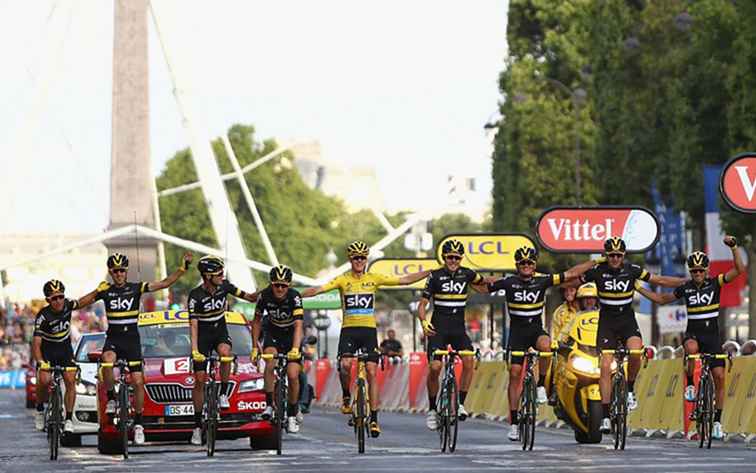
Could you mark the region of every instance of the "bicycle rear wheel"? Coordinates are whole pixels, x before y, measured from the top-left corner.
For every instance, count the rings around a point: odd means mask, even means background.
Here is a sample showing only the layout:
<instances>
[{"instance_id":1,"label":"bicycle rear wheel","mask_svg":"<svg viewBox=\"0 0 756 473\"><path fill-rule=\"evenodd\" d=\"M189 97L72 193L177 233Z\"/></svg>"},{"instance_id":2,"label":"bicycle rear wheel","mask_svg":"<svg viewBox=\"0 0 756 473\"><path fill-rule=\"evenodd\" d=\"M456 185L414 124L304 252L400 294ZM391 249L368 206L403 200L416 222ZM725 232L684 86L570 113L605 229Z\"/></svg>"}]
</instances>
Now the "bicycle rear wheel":
<instances>
[{"instance_id":1,"label":"bicycle rear wheel","mask_svg":"<svg viewBox=\"0 0 756 473\"><path fill-rule=\"evenodd\" d=\"M277 388L276 392L277 400L276 408L277 424L277 455L282 455L282 435L283 431L286 427L285 423L287 419L286 410L287 412L287 388L285 379L286 373L283 373L284 378L279 378L277 382Z\"/></svg>"},{"instance_id":2,"label":"bicycle rear wheel","mask_svg":"<svg viewBox=\"0 0 756 473\"><path fill-rule=\"evenodd\" d=\"M704 430L706 433L706 439L707 449L711 449L713 429L714 405L714 384L710 373L709 373L706 380L706 387L704 393L704 401L706 416L704 422Z\"/></svg>"},{"instance_id":3,"label":"bicycle rear wheel","mask_svg":"<svg viewBox=\"0 0 756 473\"><path fill-rule=\"evenodd\" d=\"M119 384L118 402L119 428L119 432L121 440L123 458L127 460L128 456L129 426L128 427L129 419L129 403L128 388L126 384Z\"/></svg>"},{"instance_id":4,"label":"bicycle rear wheel","mask_svg":"<svg viewBox=\"0 0 756 473\"><path fill-rule=\"evenodd\" d=\"M526 450L530 443L530 430L529 425L530 419L529 414L530 406L530 386L532 383L532 379L528 376L526 376L523 382L523 387L520 404L519 415L519 421L520 439L522 446L522 450Z\"/></svg>"},{"instance_id":5,"label":"bicycle rear wheel","mask_svg":"<svg viewBox=\"0 0 756 473\"><path fill-rule=\"evenodd\" d=\"M210 457L214 456L216 444L217 430L218 404L218 391L216 382L212 382L207 385L206 395L207 411L207 417L205 425L206 435L206 442L207 456Z\"/></svg>"},{"instance_id":6,"label":"bicycle rear wheel","mask_svg":"<svg viewBox=\"0 0 756 473\"><path fill-rule=\"evenodd\" d=\"M366 428L367 428L365 420L366 416L366 404L365 381L362 379L358 379L357 383L356 410L355 429L356 429L358 445L358 453L364 453L365 449L365 440Z\"/></svg>"},{"instance_id":7,"label":"bicycle rear wheel","mask_svg":"<svg viewBox=\"0 0 756 473\"><path fill-rule=\"evenodd\" d=\"M454 452L456 449L459 421L458 412L459 414L459 403L456 380L453 378L449 380L448 396L449 402L448 416L449 420L449 441L448 448L450 452Z\"/></svg>"}]
</instances>

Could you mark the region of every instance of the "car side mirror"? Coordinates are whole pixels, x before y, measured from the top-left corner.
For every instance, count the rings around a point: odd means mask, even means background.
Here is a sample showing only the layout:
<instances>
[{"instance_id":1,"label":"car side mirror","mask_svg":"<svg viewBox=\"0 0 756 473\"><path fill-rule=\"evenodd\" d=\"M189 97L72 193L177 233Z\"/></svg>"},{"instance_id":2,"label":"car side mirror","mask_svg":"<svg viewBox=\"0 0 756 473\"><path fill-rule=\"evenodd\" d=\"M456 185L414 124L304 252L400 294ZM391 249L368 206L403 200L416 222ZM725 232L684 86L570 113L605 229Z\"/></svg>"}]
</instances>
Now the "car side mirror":
<instances>
[{"instance_id":1,"label":"car side mirror","mask_svg":"<svg viewBox=\"0 0 756 473\"><path fill-rule=\"evenodd\" d=\"M102 355L102 352L98 351L92 351L87 354L88 361L93 362L99 362Z\"/></svg>"}]
</instances>

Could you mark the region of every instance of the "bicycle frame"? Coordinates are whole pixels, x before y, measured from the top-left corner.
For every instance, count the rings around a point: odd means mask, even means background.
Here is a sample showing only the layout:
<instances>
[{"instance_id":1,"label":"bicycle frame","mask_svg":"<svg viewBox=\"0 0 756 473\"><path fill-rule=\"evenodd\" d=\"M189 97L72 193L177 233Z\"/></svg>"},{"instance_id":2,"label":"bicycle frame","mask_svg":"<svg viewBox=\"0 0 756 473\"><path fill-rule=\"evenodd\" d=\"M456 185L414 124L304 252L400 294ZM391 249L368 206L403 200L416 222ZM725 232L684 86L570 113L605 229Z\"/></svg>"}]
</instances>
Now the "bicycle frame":
<instances>
[{"instance_id":1,"label":"bicycle frame","mask_svg":"<svg viewBox=\"0 0 756 473\"><path fill-rule=\"evenodd\" d=\"M548 357L552 359L553 366L554 351L537 351L532 349L527 351L514 351L508 350L504 352L511 356L520 356L524 357L525 365L525 372L518 411L520 438L522 445L522 450L532 450L534 445L535 429L538 414L537 391L535 376L535 369L536 361L541 357Z\"/></svg>"},{"instance_id":2,"label":"bicycle frame","mask_svg":"<svg viewBox=\"0 0 756 473\"><path fill-rule=\"evenodd\" d=\"M628 388L625 373L625 365L627 357L633 355L643 355L647 365L648 360L645 348L637 349L628 349L621 345L618 349L612 350L601 350L601 354L613 355L616 366L616 370L612 377L612 386L610 406L610 418L612 426L612 431L614 435L614 445L615 449L625 450L627 431L628 399Z\"/></svg>"},{"instance_id":3,"label":"bicycle frame","mask_svg":"<svg viewBox=\"0 0 756 473\"><path fill-rule=\"evenodd\" d=\"M443 357L444 369L437 398L438 400L437 412L440 420L438 428L441 452L443 453L448 449L450 453L455 451L458 437L459 409L459 400L455 369L455 360L464 356L479 356L479 352L466 350L456 351L448 347L446 350L435 350L432 355Z\"/></svg>"},{"instance_id":4,"label":"bicycle frame","mask_svg":"<svg viewBox=\"0 0 756 473\"><path fill-rule=\"evenodd\" d=\"M141 365L142 361L130 361L119 359L115 362L104 362L100 363L100 368L119 368L119 374L115 384L118 388L118 394L116 398L116 413L113 419L118 428L121 439L124 460L128 458L128 448L129 432L132 427L130 409L131 411L126 371L131 367Z\"/></svg>"},{"instance_id":5,"label":"bicycle frame","mask_svg":"<svg viewBox=\"0 0 756 473\"><path fill-rule=\"evenodd\" d=\"M226 357L215 355L206 356L207 364L207 380L204 387L204 392L205 396L203 409L204 427L206 437L207 457L214 456L217 437L217 430L220 419L219 400L218 383L216 380L216 364L225 363L236 362L236 356ZM236 371L236 366L234 363L234 371Z\"/></svg>"},{"instance_id":6,"label":"bicycle frame","mask_svg":"<svg viewBox=\"0 0 756 473\"><path fill-rule=\"evenodd\" d=\"M713 422L715 406L714 381L711 369L711 362L717 359L727 359L729 363L729 369L732 369L731 354L713 354L703 353L697 354L685 355L683 363L687 368L687 360L693 360L700 359L702 364L698 391L697 391L694 410L691 415L692 419L696 421L696 427L699 440L699 448L703 448L705 443L710 450L712 441Z\"/></svg>"},{"instance_id":7,"label":"bicycle frame","mask_svg":"<svg viewBox=\"0 0 756 473\"><path fill-rule=\"evenodd\" d=\"M77 371L77 377L80 370L78 366L72 367L66 367L55 365L46 370L52 373L52 378L48 387L49 400L46 411L44 415L50 454L50 460L57 460L60 443L60 438L63 432L64 420L64 403L61 385L63 381L63 374L66 372Z\"/></svg>"},{"instance_id":8,"label":"bicycle frame","mask_svg":"<svg viewBox=\"0 0 756 473\"><path fill-rule=\"evenodd\" d=\"M274 354L265 354L261 355L261 359L268 361L276 360L277 362L274 368L275 381L274 396L275 407L274 412L274 426L276 427L277 445L277 455L282 455L282 438L283 430L288 428L286 423L288 404L288 357L286 353L281 352Z\"/></svg>"},{"instance_id":9,"label":"bicycle frame","mask_svg":"<svg viewBox=\"0 0 756 473\"><path fill-rule=\"evenodd\" d=\"M355 358L357 362L356 394L353 398L352 405L352 414L348 424L354 428L358 443L358 453L364 453L365 449L365 437L369 435L369 428L371 412L370 406L369 385L367 375L367 365L369 354L360 349L354 354L343 353L340 358ZM382 365L382 358L381 356L381 367Z\"/></svg>"}]
</instances>

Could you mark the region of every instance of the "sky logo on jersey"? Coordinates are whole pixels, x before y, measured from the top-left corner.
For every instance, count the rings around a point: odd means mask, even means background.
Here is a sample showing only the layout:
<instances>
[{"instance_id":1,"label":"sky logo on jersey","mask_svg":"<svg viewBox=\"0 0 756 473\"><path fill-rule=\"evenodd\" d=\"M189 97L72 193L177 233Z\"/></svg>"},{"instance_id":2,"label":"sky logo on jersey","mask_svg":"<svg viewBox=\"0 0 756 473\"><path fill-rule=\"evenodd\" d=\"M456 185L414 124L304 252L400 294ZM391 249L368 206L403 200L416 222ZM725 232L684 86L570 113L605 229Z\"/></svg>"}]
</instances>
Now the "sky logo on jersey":
<instances>
[{"instance_id":1,"label":"sky logo on jersey","mask_svg":"<svg viewBox=\"0 0 756 473\"><path fill-rule=\"evenodd\" d=\"M225 307L226 301L225 299L211 299L203 304L203 310L206 312L221 310Z\"/></svg>"},{"instance_id":2,"label":"sky logo on jersey","mask_svg":"<svg viewBox=\"0 0 756 473\"><path fill-rule=\"evenodd\" d=\"M537 236L542 245L550 251L561 252L602 253L604 241L613 236L618 236L624 239L630 252L641 252L646 251L655 245L660 235L660 228L657 218L650 210L640 207L555 207L547 210L541 215L537 224Z\"/></svg>"},{"instance_id":3,"label":"sky logo on jersey","mask_svg":"<svg viewBox=\"0 0 756 473\"><path fill-rule=\"evenodd\" d=\"M710 305L713 299L714 293L702 294L698 294L698 293L688 297L689 305Z\"/></svg>"},{"instance_id":4,"label":"sky logo on jersey","mask_svg":"<svg viewBox=\"0 0 756 473\"><path fill-rule=\"evenodd\" d=\"M541 291L540 290L535 292L529 291L519 291L514 293L514 302L523 302L533 304L537 302L539 296Z\"/></svg>"},{"instance_id":5,"label":"sky logo on jersey","mask_svg":"<svg viewBox=\"0 0 756 473\"><path fill-rule=\"evenodd\" d=\"M131 301L128 299L123 299L117 298L119 299L112 299L109 301L108 308L112 311L126 311L130 309L131 305Z\"/></svg>"},{"instance_id":6,"label":"sky logo on jersey","mask_svg":"<svg viewBox=\"0 0 756 473\"><path fill-rule=\"evenodd\" d=\"M458 282L450 281L442 284L441 290L446 293L459 294L463 294L465 290L466 284L465 282Z\"/></svg>"},{"instance_id":7,"label":"sky logo on jersey","mask_svg":"<svg viewBox=\"0 0 756 473\"><path fill-rule=\"evenodd\" d=\"M608 280L610 281L606 281L605 286L607 290L621 292L627 292L630 284L630 280L624 281Z\"/></svg>"},{"instance_id":8,"label":"sky logo on jersey","mask_svg":"<svg viewBox=\"0 0 756 473\"><path fill-rule=\"evenodd\" d=\"M344 296L345 308L345 312L348 314L373 314L374 298L372 294L348 294Z\"/></svg>"}]
</instances>

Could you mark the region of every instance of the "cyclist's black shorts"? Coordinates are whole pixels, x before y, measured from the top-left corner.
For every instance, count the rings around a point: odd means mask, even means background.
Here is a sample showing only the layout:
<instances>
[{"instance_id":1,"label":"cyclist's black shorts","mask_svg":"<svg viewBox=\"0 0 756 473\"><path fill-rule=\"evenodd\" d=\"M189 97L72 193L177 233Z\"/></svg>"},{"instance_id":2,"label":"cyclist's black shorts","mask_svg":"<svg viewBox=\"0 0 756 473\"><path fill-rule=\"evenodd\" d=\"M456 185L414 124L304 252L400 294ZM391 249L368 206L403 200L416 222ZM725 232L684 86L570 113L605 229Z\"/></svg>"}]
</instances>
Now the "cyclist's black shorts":
<instances>
[{"instance_id":1,"label":"cyclist's black shorts","mask_svg":"<svg viewBox=\"0 0 756 473\"><path fill-rule=\"evenodd\" d=\"M129 361L142 361L141 341L139 333L136 329L132 331L124 332L108 333L103 348L103 352L112 351L116 353L116 359L123 359ZM132 372L142 372L142 364L135 366L130 366L129 369Z\"/></svg>"},{"instance_id":2,"label":"cyclist's black shorts","mask_svg":"<svg viewBox=\"0 0 756 473\"><path fill-rule=\"evenodd\" d=\"M74 355L72 347L68 340L58 343L53 342L49 343L43 342L41 346L42 356L45 361L51 366L56 366L71 367L76 366L74 359Z\"/></svg>"},{"instance_id":3,"label":"cyclist's black shorts","mask_svg":"<svg viewBox=\"0 0 756 473\"><path fill-rule=\"evenodd\" d=\"M223 319L210 323L198 322L198 351L206 356L210 356L214 350L217 351L218 344L226 344L232 347L232 341L229 335L225 320ZM207 361L198 362L193 360L193 367L194 371L206 371Z\"/></svg>"},{"instance_id":4,"label":"cyclist's black shorts","mask_svg":"<svg viewBox=\"0 0 756 473\"><path fill-rule=\"evenodd\" d=\"M510 324L508 344L508 348L514 351L526 351L531 347L535 349L538 338L544 335L548 336L547 332L544 330L540 316L528 317L512 316L510 319ZM524 356L511 356L511 364L522 364Z\"/></svg>"},{"instance_id":5,"label":"cyclist's black shorts","mask_svg":"<svg viewBox=\"0 0 756 473\"><path fill-rule=\"evenodd\" d=\"M450 345L455 351L467 350L472 351L473 347L472 343L466 331L463 316L442 314L443 313L434 312L431 322L437 335L428 337L427 350L428 361L441 360L442 356L433 356L434 350L445 350Z\"/></svg>"},{"instance_id":6,"label":"cyclist's black shorts","mask_svg":"<svg viewBox=\"0 0 756 473\"><path fill-rule=\"evenodd\" d=\"M351 354L355 353L358 349L362 348L364 352L368 353L368 361L377 363L379 358L377 338L377 331L375 328L363 327L346 327L341 330L338 347L338 354L340 358L344 353Z\"/></svg>"},{"instance_id":7,"label":"cyclist's black shorts","mask_svg":"<svg viewBox=\"0 0 756 473\"><path fill-rule=\"evenodd\" d=\"M697 341L699 353L718 354L724 353L720 342L717 317L708 319L696 320L688 319L687 328L683 340L683 346L686 341L691 339ZM725 366L725 360L721 359L711 360L710 367L712 368Z\"/></svg>"},{"instance_id":8,"label":"cyclist's black shorts","mask_svg":"<svg viewBox=\"0 0 756 473\"><path fill-rule=\"evenodd\" d=\"M597 347L600 349L616 349L620 340L625 347L629 338L634 337L642 338L633 310L628 311L607 313L600 312L598 324L597 339Z\"/></svg>"},{"instance_id":9,"label":"cyclist's black shorts","mask_svg":"<svg viewBox=\"0 0 756 473\"><path fill-rule=\"evenodd\" d=\"M293 345L294 330L293 327L290 329L281 329L267 328L263 336L263 350L270 347L275 348L278 353L287 353L292 349ZM289 363L297 363L301 364L301 359L299 360L289 360Z\"/></svg>"}]
</instances>

